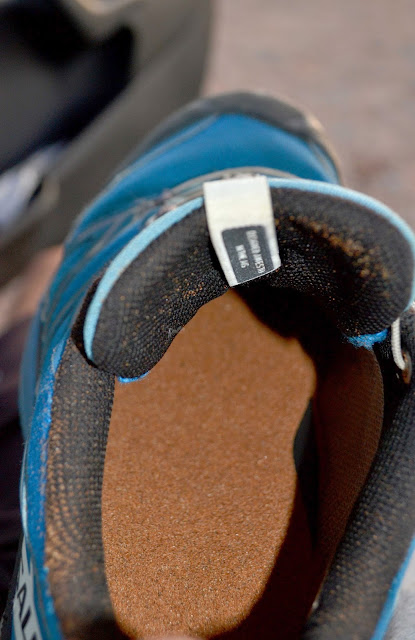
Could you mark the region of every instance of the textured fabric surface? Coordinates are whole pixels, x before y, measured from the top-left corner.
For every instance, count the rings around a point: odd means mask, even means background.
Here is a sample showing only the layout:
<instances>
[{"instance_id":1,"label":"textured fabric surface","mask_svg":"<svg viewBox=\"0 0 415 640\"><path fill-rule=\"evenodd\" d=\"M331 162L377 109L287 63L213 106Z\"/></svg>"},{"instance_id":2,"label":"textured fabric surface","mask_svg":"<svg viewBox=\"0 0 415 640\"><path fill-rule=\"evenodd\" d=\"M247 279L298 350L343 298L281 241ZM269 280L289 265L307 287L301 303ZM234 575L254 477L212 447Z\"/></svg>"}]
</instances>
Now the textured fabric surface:
<instances>
[{"instance_id":1,"label":"textured fabric surface","mask_svg":"<svg viewBox=\"0 0 415 640\"><path fill-rule=\"evenodd\" d=\"M103 535L109 588L118 620L134 637L180 631L207 638L241 625L266 588L280 602L273 620L265 606L258 628L268 637L278 629L288 632L298 631L312 601L315 558L301 496L298 492L292 449L295 432L315 388L316 378L312 361L294 338L282 338L256 319L249 309L232 291L205 306L179 334L159 364L143 380L116 388L105 468L103 494ZM296 521L287 540L286 533L291 517ZM242 628L234 637L252 635Z\"/></svg>"},{"instance_id":2,"label":"textured fabric surface","mask_svg":"<svg viewBox=\"0 0 415 640\"><path fill-rule=\"evenodd\" d=\"M410 249L395 227L386 221L379 223L363 207L346 205L341 200L284 191L272 193L283 266L277 273L239 289L266 323L283 334L298 335L316 362L320 374L324 372L332 339L339 340L340 332L373 331L389 324L399 313L409 297L413 264ZM68 637L75 640L80 628L90 622L90 608L108 625L108 634L115 625L103 570L103 555L99 520L103 459L111 398L110 375L90 366L72 344L66 355L58 378L51 435L48 486L48 518L47 555L53 594ZM126 270L105 301L94 343L97 365L112 372L129 376L144 372L158 362L175 336L203 304L225 292L227 287L210 247L202 208L157 240ZM322 594L321 606L312 617L307 634L337 634L340 639L345 632L338 595L347 602L347 611L353 611L353 631L362 619L361 638L370 638L406 544L401 530L386 561L382 553L383 535L388 533L382 525L375 534L377 541L373 548L368 542L366 515L390 504L377 484L378 477L373 470L365 492L369 491L362 513L358 509L339 551L345 566L339 570L337 555ZM392 391L396 376L387 353L385 381L386 395L385 433L378 456L384 473L387 460L400 449L394 440L388 445L387 438L400 418L396 418ZM337 484L337 491L343 494L347 486L347 460L346 456L333 482L343 475L346 484ZM74 450L74 441L81 454L82 474L68 463ZM376 580L361 587L359 580L366 566L372 567ZM67 486L67 500L76 506L67 511L58 506L58 495ZM326 499L332 506L325 518L336 512L338 492L330 490ZM89 589L79 608L74 597L82 581ZM269 323L267 303L279 310L278 321ZM63 539L69 550L72 541L78 552L55 552ZM333 521L346 523L348 512L333 515ZM354 559L363 546L366 554L360 565ZM97 445L100 453L94 462L88 457ZM365 394L361 394L356 406L368 404ZM91 473L97 485L85 488ZM73 496L84 495L88 498L83 505ZM75 536L71 529L73 519L78 520ZM329 527L325 529L328 542L332 538ZM394 481L397 487L402 476L397 475ZM325 319L321 321L321 309L325 309ZM402 421L407 424L408 416L403 413ZM398 460L405 470L405 458ZM94 380L103 386L97 391ZM359 593L359 604L352 602ZM392 506L399 511L396 499ZM407 392L399 387L395 393Z\"/></svg>"},{"instance_id":3,"label":"textured fabric surface","mask_svg":"<svg viewBox=\"0 0 415 640\"><path fill-rule=\"evenodd\" d=\"M388 345L376 347L383 372L385 391L385 406L384 429L379 448L366 484L360 496L345 535L323 587L318 608L311 617L304 637L308 640L328 640L348 638L359 640L369 640L374 632L388 594L393 579L404 560L415 530L415 494L413 484L415 473L415 455L414 406L415 382L414 377L409 385L405 385L397 374ZM402 334L403 345L413 359L415 354L414 326L414 312L406 313ZM360 628L356 630L356 620L360 620Z\"/></svg>"},{"instance_id":4,"label":"textured fabric surface","mask_svg":"<svg viewBox=\"0 0 415 640\"><path fill-rule=\"evenodd\" d=\"M56 382L52 419L53 424L48 445L48 475L46 503L46 536L45 561L50 573L50 586L58 619L67 640L82 640L121 637L112 621L112 610L106 585L101 528L101 491L106 439L112 401L113 381L110 376L89 366L71 340L63 355Z\"/></svg>"},{"instance_id":5,"label":"textured fabric surface","mask_svg":"<svg viewBox=\"0 0 415 640\"><path fill-rule=\"evenodd\" d=\"M93 342L94 366L84 359L82 339L83 312L74 335L78 343L68 345L57 379L49 453L47 501L47 564L58 616L69 639L76 640L81 632L87 638L94 634L91 610L110 635L116 629L104 572L104 553L102 548L100 499L106 437L110 412L112 376L134 377L147 372L160 360L175 337L204 304L222 295L228 289L210 244L203 207L169 229L142 252L122 274L103 303ZM389 326L402 311L410 297L414 262L409 244L396 227L367 208L336 197L284 188L271 190L283 267L266 277L238 289L267 325L283 334L296 335L315 362L320 377L327 371L332 340L339 341L341 334L372 333ZM338 495L352 503L366 475L378 438L372 434L365 444L370 445L359 473L353 472L349 483L347 468L359 438L344 453L318 433L321 473L322 518L319 534L325 548L314 576L322 577L347 520L348 509L338 509ZM350 563L340 577L336 576L337 557L327 580L333 590L364 593L353 617L354 633L364 616L358 633L365 637L374 626L384 603L391 579L405 550L405 540L397 539L386 567L379 568L380 561L375 552L366 559L381 574L374 589L360 590ZM378 394L368 402L369 386L365 377L350 407L345 406L338 424L345 433L352 422L355 428L368 410L369 422L381 420L382 404ZM355 546L365 542L364 518L353 518ZM325 424L319 404L317 428L328 431L336 413ZM384 423L389 428L395 418L389 398ZM79 466L67 464L77 446L80 453ZM343 541L339 553L345 548L346 564L355 552ZM278 319L267 317L267 304L278 308ZM325 589L321 608L314 613L308 633L324 608ZM339 382L326 395L339 398ZM343 457L342 464L323 465L331 458ZM336 634L342 634L341 615L336 617ZM328 605L331 615L337 616L335 599ZM396 375L393 367L392 381L385 378L386 395ZM254 632L249 625L241 630L241 638ZM75 601L80 587L86 594L81 603ZM212 340L221 330L212 326ZM376 488L373 500L383 501ZM295 619L287 606L283 614ZM383 437L381 445L391 455ZM297 305L287 313L289 303ZM311 604L311 591L305 600Z\"/></svg>"},{"instance_id":6,"label":"textured fabric surface","mask_svg":"<svg viewBox=\"0 0 415 640\"><path fill-rule=\"evenodd\" d=\"M415 555L413 555L410 563L406 571L399 593L395 610L389 627L386 635L385 640L400 640L401 638L410 639L411 635L415 635L414 631L415 627L414 623L415 619Z\"/></svg>"},{"instance_id":7,"label":"textured fabric surface","mask_svg":"<svg viewBox=\"0 0 415 640\"><path fill-rule=\"evenodd\" d=\"M321 125L313 116L284 101L278 100L264 93L258 94L253 94L249 92L236 92L197 100L174 113L151 132L137 150L137 157L140 157L170 137L208 116L226 113L241 113L292 133L306 141L313 146L316 154L316 148L320 148L337 174L340 172L334 152ZM321 156L321 162L325 162Z\"/></svg>"},{"instance_id":8,"label":"textured fabric surface","mask_svg":"<svg viewBox=\"0 0 415 640\"><path fill-rule=\"evenodd\" d=\"M116 614L125 629L138 635L181 630L202 637L275 639L298 637L328 564L343 533L352 506L368 472L377 445L383 417L383 389L379 368L373 354L338 342L338 335L327 338L327 354L320 353L320 377L317 381L313 363L295 338L278 335L272 325L283 311L286 322L290 312L278 308L276 290L271 295L267 323L259 321L232 291L204 307L176 338L159 364L144 380L116 387L104 476L103 499L103 531L108 583ZM318 538L313 540L304 507L304 496L294 468L293 443L295 434L311 394L315 396L315 415L321 471L317 501ZM291 317L298 311L293 303ZM300 317L307 318L306 308Z\"/></svg>"},{"instance_id":9,"label":"textured fabric surface","mask_svg":"<svg viewBox=\"0 0 415 640\"><path fill-rule=\"evenodd\" d=\"M302 496L296 485L292 450L294 434L302 413L291 423L291 436L278 442L282 434L271 428L276 448L285 448L291 467L291 474L282 469L272 482L288 483L290 499L275 503L275 510L266 500L269 522L264 529L268 536L275 530L283 543L277 558L274 542L264 554L272 558L264 563L268 568L263 576L265 591L260 598L261 587L256 596L258 602L245 621L229 632L239 639L256 637L259 628L271 638L282 624L287 631L297 637L329 560L342 533L348 513L346 501L350 508L364 478L376 445L376 431L372 433L370 425L381 419L381 397L367 397L368 374L359 362L358 354L373 360L364 350L360 352L349 346L344 349L353 356L348 367L344 361L346 381L357 365L353 380L348 381L349 391L343 398L341 392L336 402L343 418L330 437L329 430L337 415L330 415L323 402L330 408L330 397L334 395L326 376L338 357L344 359L340 352L333 351L333 345L339 342L339 334L321 314L312 302L303 296L287 292L283 296L263 283L245 290L247 301L256 308L265 325L262 329L273 339L276 331L288 336L298 334L305 349L315 358L319 374L326 383L321 386L320 401L317 413L320 417L320 431L326 432L326 437L321 441L319 455L325 462L321 485L321 510L319 518L319 546L310 546L310 535L302 501ZM52 590L59 618L68 638L91 638L95 637L97 623L104 625L109 636L116 630L104 572L100 517L100 499L105 447L111 397L111 377L88 365L71 342L66 351L58 374L49 449L47 559ZM156 604L145 588L146 580L151 580L151 574L144 568L152 556L151 562L162 584L164 560L160 560L158 543L152 547L151 538L147 540L145 530L138 531L137 536L143 536L149 550L154 549L146 559L145 544L140 546L134 559L134 546L128 546L127 540L134 532L124 505L124 516L117 514L117 501L126 501L130 508L144 500L144 488L123 486L129 474L136 466L148 469L147 489L151 493L152 485L163 468L147 459L147 449L138 452L135 460L132 447L140 447L140 429L145 427L139 421L133 443L123 442L127 427L134 434L134 424L125 424L133 418L134 403L140 404L139 385L151 385L157 374L157 367L146 380L120 389L131 399L118 406L118 425L125 423L117 443L117 431L113 435L113 478L110 491L111 508L106 497L106 527L112 526L115 537L108 543L108 528L104 530L109 565L115 573L109 575L112 598L123 621L126 606L132 606L136 615L155 617L151 612ZM261 421L256 423L257 417L243 409L244 395L240 396L240 409L256 435L263 429L261 422L267 417L267 428L273 427L270 413L280 414L284 406L288 420L298 400L293 403L302 373L296 358L289 366L296 372L286 378L287 369L280 357L274 357L268 368L272 381L271 390L258 376L251 392L254 396L252 407L261 407ZM157 416L162 417L168 398L163 401L164 394L173 394L171 411L188 413L179 387L187 380L179 368L187 366L186 359L181 360L178 350L179 363L173 372L168 375L160 392L150 394L142 416L150 421L142 438L145 443L147 437L164 451L168 442L157 427ZM196 358L197 348L209 360L213 355L208 336L228 350L233 373L238 378L244 375L244 371L239 371L239 360L232 365L232 340L244 356L262 362L264 358L256 348L250 353L250 343L242 329L222 335L222 323L215 321L215 313L210 313L207 305L206 337L198 344L197 334L187 357ZM201 386L201 395L189 400L209 423L212 402L218 402L218 395L213 397ZM185 608L187 613L204 602L200 595L192 597L190 586L186 580L184 592L190 600ZM225 575L220 607L236 623L238 615L228 610L226 581L234 574L232 570L228 579ZM220 373L220 367L214 374L225 398L227 384L232 385L232 379L226 380L226 371ZM261 399L267 387L275 395L274 402L281 403L280 411L272 411L273 404ZM230 465L237 442L232 443L232 436L222 453ZM339 457L347 452L355 467L351 476L347 475L347 455L336 473ZM237 560L248 570L255 557L248 553ZM226 572L226 548L230 543L230 539L221 551L219 566ZM151 631L163 631L160 619L143 630ZM192 458L192 447L181 436L176 454L180 455L180 447L190 446L189 454ZM194 383L198 388L198 361L192 363ZM259 543L255 533L257 517L251 521L254 547ZM203 483L203 473L194 467L194 481ZM344 508L336 514L336 503L341 493ZM134 583L140 595L139 580L142 597L134 604ZM176 528L180 531L191 516L190 512ZM120 465L118 458L123 452L131 456ZM150 532L154 530L150 514L145 519ZM336 389L342 386L341 380L333 379L331 383ZM244 501L257 498L251 491L245 496ZM374 381L373 369L369 368L370 384ZM357 441L361 443L359 455L354 450ZM226 297L213 304L226 305ZM207 442L214 446L213 431ZM360 429L366 420L369 431ZM186 340L186 327L179 338ZM304 581L305 571L309 572L309 582ZM124 619L124 625L131 630L131 623ZM171 379L177 375L177 390ZM120 525L127 539L118 533ZM162 507L158 518L164 514L166 506ZM255 552L259 558L263 552L258 548ZM128 571L133 581L128 587ZM304 410L311 390L305 396ZM184 496L190 488L183 485ZM356 397L356 402L349 403L351 396ZM238 588L242 589L242 581L237 580ZM268 487L265 491L265 498L272 487ZM167 539L174 533L166 531ZM251 485L246 475L247 489ZM321 337L324 333L326 338L322 344ZM325 416L326 422L323 427L321 421ZM126 514L128 521L121 525ZM230 526L230 535L236 529ZM241 390L234 389L238 397ZM144 456L142 466L139 456ZM249 509L246 522L250 520ZM262 446L260 437L257 446ZM274 606L279 601L278 611ZM143 562L143 573L139 572ZM164 360L158 366L163 368Z\"/></svg>"},{"instance_id":10,"label":"textured fabric surface","mask_svg":"<svg viewBox=\"0 0 415 640\"><path fill-rule=\"evenodd\" d=\"M267 277L270 287L290 288L313 297L330 315L334 324L343 332L350 335L374 333L389 326L404 309L410 299L414 266L411 248L397 229L365 207L332 197L286 189L271 189L282 265L279 270ZM149 246L124 272L104 301L93 341L94 361L100 368L124 377L134 377L145 373L158 362L180 328L184 326L202 305L226 291L227 285L210 246L203 206L171 228Z\"/></svg>"}]
</instances>

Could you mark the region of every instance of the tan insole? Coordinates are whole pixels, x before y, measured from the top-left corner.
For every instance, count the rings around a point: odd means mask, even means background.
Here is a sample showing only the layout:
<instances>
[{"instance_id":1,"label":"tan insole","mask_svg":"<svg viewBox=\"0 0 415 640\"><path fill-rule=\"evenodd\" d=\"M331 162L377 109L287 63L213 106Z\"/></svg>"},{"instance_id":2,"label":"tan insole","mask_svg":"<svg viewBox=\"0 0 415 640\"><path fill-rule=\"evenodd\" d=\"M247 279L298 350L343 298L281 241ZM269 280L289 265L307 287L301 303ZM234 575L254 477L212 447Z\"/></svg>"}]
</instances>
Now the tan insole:
<instances>
[{"instance_id":1,"label":"tan insole","mask_svg":"<svg viewBox=\"0 0 415 640\"><path fill-rule=\"evenodd\" d=\"M103 536L108 584L116 615L123 629L135 637L170 632L185 632L209 638L237 626L250 612L263 593L284 540L298 495L293 453L293 439L316 385L314 365L296 339L284 339L259 322L237 295L231 292L203 307L177 337L159 364L143 380L116 388L104 474L103 501ZM311 549L305 513L301 507L296 516L298 533L292 552L299 582L306 571ZM295 599L296 584L289 584L282 574L280 591L293 589L291 599Z\"/></svg>"}]
</instances>

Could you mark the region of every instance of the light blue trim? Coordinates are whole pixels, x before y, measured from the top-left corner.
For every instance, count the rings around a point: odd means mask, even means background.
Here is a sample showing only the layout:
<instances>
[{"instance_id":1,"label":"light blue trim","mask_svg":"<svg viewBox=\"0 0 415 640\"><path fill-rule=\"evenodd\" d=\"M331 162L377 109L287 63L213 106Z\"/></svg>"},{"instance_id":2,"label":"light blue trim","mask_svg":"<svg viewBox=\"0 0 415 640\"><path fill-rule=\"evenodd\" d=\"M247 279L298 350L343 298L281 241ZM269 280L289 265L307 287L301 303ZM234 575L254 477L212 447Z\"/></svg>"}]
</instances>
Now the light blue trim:
<instances>
[{"instance_id":1,"label":"light blue trim","mask_svg":"<svg viewBox=\"0 0 415 640\"><path fill-rule=\"evenodd\" d=\"M122 384L129 384L129 383L138 381L143 379L149 375L150 371L147 372L137 377L133 377L131 378L119 376L118 381Z\"/></svg>"},{"instance_id":2,"label":"light blue trim","mask_svg":"<svg viewBox=\"0 0 415 640\"><path fill-rule=\"evenodd\" d=\"M149 375L150 371L147 372L137 377L135 377L129 378L120 376L118 377L118 381L122 384L127 384L131 382L135 382L143 379Z\"/></svg>"},{"instance_id":3,"label":"light blue trim","mask_svg":"<svg viewBox=\"0 0 415 640\"><path fill-rule=\"evenodd\" d=\"M388 329L387 329L375 334L371 334L348 337L348 341L356 347L364 347L369 350L372 349L374 344L381 342L385 340L388 334Z\"/></svg>"},{"instance_id":4,"label":"light blue trim","mask_svg":"<svg viewBox=\"0 0 415 640\"><path fill-rule=\"evenodd\" d=\"M261 166L273 168L310 179L339 181L329 156L322 158L322 151L295 135L246 115L218 114L195 124L162 141L115 179L89 208L74 223L70 238L66 241L64 259L45 298L41 312L33 324L24 362L20 398L28 440L23 474L27 495L27 540L33 560L39 611L47 633L46 638L56 640L62 637L49 589L47 570L44 563L46 466L51 410L57 371L74 319L78 313L85 294L106 263L110 265L98 287L87 314L85 347L88 355L92 352L93 337L102 304L115 282L135 256L171 226L202 204L202 199L196 199L169 213L143 229L146 219L152 216L164 191L195 177L215 171L243 166Z\"/></svg>"},{"instance_id":5,"label":"light blue trim","mask_svg":"<svg viewBox=\"0 0 415 640\"><path fill-rule=\"evenodd\" d=\"M393 581L389 591L387 600L378 623L374 634L371 640L383 640L391 622L398 595L400 587L412 557L415 552L415 537L411 544L407 555L399 571Z\"/></svg>"},{"instance_id":6,"label":"light blue trim","mask_svg":"<svg viewBox=\"0 0 415 640\"><path fill-rule=\"evenodd\" d=\"M194 210L202 205L203 199L197 198L167 213L146 228L128 243L124 248L113 260L100 282L88 310L84 326L84 343L87 356L93 361L92 345L101 308L112 287L132 261L154 240L174 224L182 220ZM267 178L271 187L292 189L337 197L371 209L375 213L392 224L405 237L412 250L415 265L415 238L411 229L399 216L386 206L373 198L347 188L340 186L312 180L276 178ZM357 346L365 346L370 349L375 342L385 339L382 332L369 336L359 336L355 338ZM407 302L409 307L415 297L415 279L413 275L411 299Z\"/></svg>"},{"instance_id":7,"label":"light blue trim","mask_svg":"<svg viewBox=\"0 0 415 640\"><path fill-rule=\"evenodd\" d=\"M200 197L186 203L174 210L167 213L147 227L127 244L114 259L105 273L98 286L92 301L88 309L84 325L84 344L86 353L89 359L93 361L92 346L96 328L102 305L115 283L133 260L152 242L168 229L191 213L194 210L202 205L203 199Z\"/></svg>"},{"instance_id":8,"label":"light blue trim","mask_svg":"<svg viewBox=\"0 0 415 640\"><path fill-rule=\"evenodd\" d=\"M115 283L127 267L150 243L201 205L203 198L197 198L167 213L143 229L144 219L154 212L146 210L142 215L140 208L145 197L159 196L164 190L195 177L215 171L243 166L260 166L282 170L308 179L269 179L270 186L332 195L367 207L394 225L408 241L415 255L415 241L410 228L388 208L371 198L336 185L321 182L327 179L337 180L336 175L327 176L327 169L313 151L313 146L284 131L244 116L223 116L214 121L210 119L169 140L119 177L78 221L66 249L64 261L50 290L44 315L33 324L31 342L26 353L22 399L25 426L32 424L32 433L28 443L25 468L25 478L28 498L27 511L28 540L37 576L39 608L49 639L57 640L61 635L50 592L44 562L46 465L38 463L46 460L53 394L57 368L74 318L92 278L100 273L105 264L109 264L88 309L84 327L85 351L91 360L93 340L102 305ZM35 408L31 419L35 393L35 369L39 350L41 355ZM129 210L136 204L137 214ZM121 211L119 220L112 217ZM39 345L39 332L44 343ZM157 205L149 201L149 208Z\"/></svg>"}]
</instances>

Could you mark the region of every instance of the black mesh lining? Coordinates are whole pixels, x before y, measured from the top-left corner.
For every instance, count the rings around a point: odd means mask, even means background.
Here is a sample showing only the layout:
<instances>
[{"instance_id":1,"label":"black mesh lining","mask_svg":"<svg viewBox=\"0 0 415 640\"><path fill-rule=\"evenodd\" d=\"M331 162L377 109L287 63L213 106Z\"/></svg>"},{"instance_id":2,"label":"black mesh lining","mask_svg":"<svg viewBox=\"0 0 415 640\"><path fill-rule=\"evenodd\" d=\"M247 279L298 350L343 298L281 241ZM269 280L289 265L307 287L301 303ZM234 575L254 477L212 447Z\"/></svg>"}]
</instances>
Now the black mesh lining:
<instances>
[{"instance_id":1,"label":"black mesh lining","mask_svg":"<svg viewBox=\"0 0 415 640\"><path fill-rule=\"evenodd\" d=\"M371 640L393 580L404 560L415 531L415 493L414 489L415 467L415 377L407 387L401 380L391 357L389 342L375 348L383 372L385 391L385 408L384 431L370 474L352 515L349 526L337 553L321 593L318 607L311 617L304 635L305 640ZM403 348L415 359L415 316L412 311L405 314L402 329Z\"/></svg>"},{"instance_id":2,"label":"black mesh lining","mask_svg":"<svg viewBox=\"0 0 415 640\"><path fill-rule=\"evenodd\" d=\"M414 267L411 247L395 226L369 209L339 198L289 189L272 189L272 197L282 263L282 268L265 278L271 287L288 288L313 296L330 315L333 322L344 333L350 335L375 333L389 326L405 308L410 297ZM201 207L156 240L128 267L113 287L102 307L93 342L93 359L98 367L124 377L135 377L147 372L158 362L179 330L188 322L202 305L225 292L228 286L210 244L204 208Z\"/></svg>"},{"instance_id":3,"label":"black mesh lining","mask_svg":"<svg viewBox=\"0 0 415 640\"><path fill-rule=\"evenodd\" d=\"M151 244L130 266L108 296L99 321L93 347L95 363L109 374L87 362L78 341L83 318L66 348L56 380L49 445L46 518L47 522L46 558L55 608L66 638L88 640L97 637L97 623L103 629L99 637L122 637L115 624L105 577L101 524L101 493L105 452L113 392L113 373L130 377L149 370L161 357L179 329L186 324L202 305L225 292L228 287L211 249L203 207ZM273 291L273 303L279 308L281 320L287 316L287 308L295 309L299 327L278 327L282 333L302 332L301 324L309 324L311 333L327 346L329 333L370 333L386 327L400 314L409 297L413 270L412 250L395 227L362 207L332 198L286 190L273 190L273 200L283 267L277 272L239 289L252 305L258 292ZM404 556L415 527L415 494L413 487L415 452L415 434L413 428L414 384L409 388L400 383L386 346L376 350L384 373L386 398L385 427L377 458L348 530L323 589L320 605L310 621L304 637L308 639L371 638L391 582ZM332 317L322 325L305 320L300 301L312 307L310 297ZM413 333L413 316L407 314L404 326L405 336ZM407 349L415 355L415 342L407 337ZM291 291L294 300L284 307Z\"/></svg>"},{"instance_id":4,"label":"black mesh lining","mask_svg":"<svg viewBox=\"0 0 415 640\"><path fill-rule=\"evenodd\" d=\"M101 638L123 637L114 620L105 577L101 531L101 493L105 451L113 391L112 377L88 365L71 340L67 346L58 372L49 445L47 500L47 527L46 560L50 573L50 583L56 611L67 639L91 640L97 637L97 628L102 629ZM413 428L415 381L408 387L400 381L386 343L376 350L383 371L386 395L384 432L375 462L322 591L319 609L312 615L303 638L319 640L352 639L367 640L371 638L392 581L405 555L415 528L415 493L412 486L415 473L415 432ZM405 347L415 358L414 315L407 313L403 326ZM308 344L303 332L306 350L313 352L316 344ZM313 336L320 325L317 320L308 335ZM287 328L282 320L281 333L293 332ZM332 330L331 339L338 333Z\"/></svg>"},{"instance_id":5,"label":"black mesh lining","mask_svg":"<svg viewBox=\"0 0 415 640\"><path fill-rule=\"evenodd\" d=\"M46 494L46 510L47 534L45 560L50 573L50 585L56 611L65 637L72 640L93 638L114 639L123 637L114 621L105 575L101 523L101 497L105 452L112 405L114 382L112 376L89 365L71 339L66 346L56 379L48 453L48 478Z\"/></svg>"}]
</instances>

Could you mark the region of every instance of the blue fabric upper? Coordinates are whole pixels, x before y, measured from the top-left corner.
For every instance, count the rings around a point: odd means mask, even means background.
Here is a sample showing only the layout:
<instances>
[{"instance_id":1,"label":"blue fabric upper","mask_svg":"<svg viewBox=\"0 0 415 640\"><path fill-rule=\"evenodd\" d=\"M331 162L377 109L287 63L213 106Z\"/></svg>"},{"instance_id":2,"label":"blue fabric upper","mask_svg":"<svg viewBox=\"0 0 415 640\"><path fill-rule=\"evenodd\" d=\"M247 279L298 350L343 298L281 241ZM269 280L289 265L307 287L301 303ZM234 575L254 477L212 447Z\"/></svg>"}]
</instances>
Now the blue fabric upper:
<instances>
[{"instance_id":1,"label":"blue fabric upper","mask_svg":"<svg viewBox=\"0 0 415 640\"><path fill-rule=\"evenodd\" d=\"M19 402L23 432L27 441L22 479L25 496L22 500L23 520L28 551L33 563L38 614L44 638L55 640L61 637L47 580L47 570L44 565L46 457L55 379L61 357L83 300L91 285L104 268L143 227L148 219L157 211L153 199L163 191L200 175L222 169L246 166L262 166L287 172L305 178L336 182L337 177L333 166L321 150L282 130L246 116L226 114L207 118L161 143L117 177L78 220L65 245L64 258L32 324L23 360Z\"/></svg>"},{"instance_id":2,"label":"blue fabric upper","mask_svg":"<svg viewBox=\"0 0 415 640\"><path fill-rule=\"evenodd\" d=\"M44 638L58 640L61 636L48 586L47 571L44 565L45 525L45 494L47 447L56 374L62 354L83 301L92 284L112 261L107 277L110 281L116 272L120 273L131 257L127 249L132 243L139 252L145 243L136 240L146 223L159 210L153 199L164 191L195 177L223 169L241 167L264 167L287 172L301 179L290 181L290 186L302 189L328 190L343 197L357 197L336 184L338 179L333 165L321 149L287 132L248 116L228 114L208 117L162 142L117 177L79 219L66 243L63 261L33 323L23 361L20 394L20 406L23 429L27 441L23 478L25 498L22 502L25 534L34 569L38 613ZM85 340L88 355L92 357L92 344L94 325L99 314L99 297L95 297L98 303L91 311L86 327ZM162 232L168 223L172 224L201 204L196 200L177 209L159 223ZM149 225L146 229L146 241L150 242L154 234Z\"/></svg>"}]
</instances>

